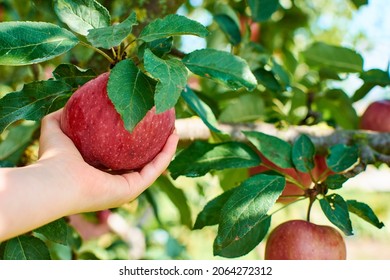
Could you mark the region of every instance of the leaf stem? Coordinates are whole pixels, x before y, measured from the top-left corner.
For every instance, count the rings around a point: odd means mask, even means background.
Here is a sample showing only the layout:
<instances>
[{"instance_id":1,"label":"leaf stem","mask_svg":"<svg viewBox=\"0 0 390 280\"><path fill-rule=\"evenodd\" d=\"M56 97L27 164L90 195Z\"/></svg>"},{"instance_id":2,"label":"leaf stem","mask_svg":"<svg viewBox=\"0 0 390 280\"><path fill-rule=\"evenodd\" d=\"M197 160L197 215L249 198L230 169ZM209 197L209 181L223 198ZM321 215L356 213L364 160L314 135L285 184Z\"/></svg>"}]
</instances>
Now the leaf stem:
<instances>
[{"instance_id":1,"label":"leaf stem","mask_svg":"<svg viewBox=\"0 0 390 280\"><path fill-rule=\"evenodd\" d=\"M128 47L131 46L135 41L136 43L136 39L133 40L126 44L123 48L124 49L120 51L122 52L118 52L119 58L120 59L122 59L122 57Z\"/></svg>"},{"instance_id":2,"label":"leaf stem","mask_svg":"<svg viewBox=\"0 0 390 280\"><path fill-rule=\"evenodd\" d=\"M303 200L307 198L305 197L301 197L303 198L298 199L286 204L281 207L277 209L273 212L268 215L271 216L287 207L295 203Z\"/></svg>"},{"instance_id":3,"label":"leaf stem","mask_svg":"<svg viewBox=\"0 0 390 280\"><path fill-rule=\"evenodd\" d=\"M114 58L117 58L117 54L114 48L111 48Z\"/></svg>"},{"instance_id":4,"label":"leaf stem","mask_svg":"<svg viewBox=\"0 0 390 280\"><path fill-rule=\"evenodd\" d=\"M263 163L261 163L263 166L280 174L285 176L286 180L295 185L303 190L306 190L307 188L297 180L288 174L276 169L276 168L273 167Z\"/></svg>"},{"instance_id":5,"label":"leaf stem","mask_svg":"<svg viewBox=\"0 0 390 280\"><path fill-rule=\"evenodd\" d=\"M80 44L91 49L92 49L100 54L106 58L111 64L115 64L115 61L109 56L101 50L92 46L92 45L86 43L82 41L80 41Z\"/></svg>"}]
</instances>

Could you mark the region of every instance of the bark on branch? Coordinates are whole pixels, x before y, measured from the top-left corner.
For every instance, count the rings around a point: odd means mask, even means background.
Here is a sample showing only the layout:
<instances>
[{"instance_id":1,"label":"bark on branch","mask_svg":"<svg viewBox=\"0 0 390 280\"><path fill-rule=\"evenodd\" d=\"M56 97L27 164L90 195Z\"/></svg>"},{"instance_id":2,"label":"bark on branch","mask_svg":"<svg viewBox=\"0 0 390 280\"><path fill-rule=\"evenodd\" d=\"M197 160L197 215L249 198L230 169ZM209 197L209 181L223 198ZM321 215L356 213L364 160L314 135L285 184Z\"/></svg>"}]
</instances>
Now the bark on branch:
<instances>
[{"instance_id":1,"label":"bark on branch","mask_svg":"<svg viewBox=\"0 0 390 280\"><path fill-rule=\"evenodd\" d=\"M324 151L331 146L338 144L351 144L355 143L360 145L361 149L361 157L366 164L377 162L382 162L390 165L390 133L382 133L360 130L346 130L336 129L326 126L321 125L309 126L291 126L285 129L279 129L272 124L266 123L230 124L222 124L217 127L222 131L230 135L234 140L241 141L246 141L242 131L258 131L275 136L289 142L293 142L300 134L305 134L311 138L318 151ZM206 140L210 138L211 134L209 129L200 118L194 117L193 118L181 119L176 120L176 129L182 143L189 142L196 140Z\"/></svg>"}]
</instances>

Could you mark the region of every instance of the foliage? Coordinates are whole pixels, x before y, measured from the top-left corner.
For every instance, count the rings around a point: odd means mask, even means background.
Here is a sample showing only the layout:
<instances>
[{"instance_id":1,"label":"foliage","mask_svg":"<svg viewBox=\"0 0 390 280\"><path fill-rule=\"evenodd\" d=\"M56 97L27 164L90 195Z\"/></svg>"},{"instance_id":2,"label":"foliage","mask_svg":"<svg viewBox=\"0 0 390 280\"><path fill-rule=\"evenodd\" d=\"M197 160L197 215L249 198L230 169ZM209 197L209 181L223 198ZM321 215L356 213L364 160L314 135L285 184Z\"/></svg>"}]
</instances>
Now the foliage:
<instances>
[{"instance_id":1,"label":"foliage","mask_svg":"<svg viewBox=\"0 0 390 280\"><path fill-rule=\"evenodd\" d=\"M151 188L140 197L138 211L128 211L125 206L112 211L119 213L131 213L132 219L139 218L151 208L154 212L158 226L170 232L159 218L161 207L155 198L165 194L180 214L180 224L192 228L191 210L184 191L178 185L176 178L218 175L223 192L205 203L194 224L193 230L213 226L218 227L213 247L215 255L230 258L246 255L267 237L273 215L282 209L275 208L287 182L297 183L305 192L301 199L309 199L308 220L313 203L318 201L325 217L347 235L354 234L349 213L353 213L379 229L384 225L366 203L345 199L337 193L351 176L351 171L362 163L361 152L363 143L358 137L353 143L330 145L324 155L313 143L309 135L302 135L291 142L263 132L250 130L242 131L245 141L239 141L218 128L219 122L251 122L262 121L284 128L294 125L313 125L325 123L338 129L358 129L359 117L353 104L362 99L376 86L386 87L390 85L389 73L379 69L363 70L363 57L354 49L321 41L309 42L303 47L294 45L294 32L302 27L308 29L309 15L295 1L291 1L291 7L283 7L278 0L266 1L203 1L202 7L193 7L188 0L181 6L189 15L198 10L206 11L213 16L213 22L206 26L188 16L172 14L155 18L140 4L139 8L129 10L127 1L66 0L48 1L33 1L31 6L18 5L18 1L1 1L0 12L0 70L9 88L0 99L0 160L1 166L19 166L27 164L26 152L36 141L39 122L45 115L62 107L77 88L100 73L111 71L107 93L130 132L152 106L156 106L158 113L175 107L178 118L199 117L210 130L212 137L207 141L195 140L187 146L181 146L169 169L155 184L159 190ZM75 258L121 258L90 249L82 242L77 232L62 218L30 233L0 244L0 257L6 259L32 259L61 258L61 253ZM349 96L333 82L342 80L352 74L358 74L363 85ZM246 169L264 164L259 153L276 166L270 173L247 177ZM312 180L312 187L308 189L282 170L290 168L309 175ZM326 158L326 169L320 178L313 177L314 159L319 153ZM180 242L169 235L168 239L173 250L166 253L170 258L185 257ZM189 51L183 47L188 36L200 37L206 47ZM124 242L116 238L110 240L106 247L120 253ZM250 32L260 32L256 41L251 40ZM350 1L357 7L364 5L365 1ZM258 24L259 31L251 28L251 24ZM90 213L96 222L96 213Z\"/></svg>"}]
</instances>

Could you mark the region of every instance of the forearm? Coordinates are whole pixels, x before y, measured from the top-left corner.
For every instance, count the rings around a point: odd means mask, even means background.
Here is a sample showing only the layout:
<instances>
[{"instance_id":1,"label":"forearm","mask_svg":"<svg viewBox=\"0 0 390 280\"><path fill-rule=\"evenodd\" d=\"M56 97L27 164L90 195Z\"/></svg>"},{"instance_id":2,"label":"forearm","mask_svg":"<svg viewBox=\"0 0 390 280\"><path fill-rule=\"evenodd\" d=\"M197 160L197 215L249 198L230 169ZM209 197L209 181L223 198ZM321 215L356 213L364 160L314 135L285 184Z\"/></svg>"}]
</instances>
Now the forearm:
<instances>
[{"instance_id":1,"label":"forearm","mask_svg":"<svg viewBox=\"0 0 390 280\"><path fill-rule=\"evenodd\" d=\"M4 168L0 169L0 241L25 233L68 214L67 211L71 208L69 204L73 199L70 195L73 193L65 190L73 186L67 186L68 182L55 174L55 170L38 163L30 166L19 168Z\"/></svg>"}]
</instances>

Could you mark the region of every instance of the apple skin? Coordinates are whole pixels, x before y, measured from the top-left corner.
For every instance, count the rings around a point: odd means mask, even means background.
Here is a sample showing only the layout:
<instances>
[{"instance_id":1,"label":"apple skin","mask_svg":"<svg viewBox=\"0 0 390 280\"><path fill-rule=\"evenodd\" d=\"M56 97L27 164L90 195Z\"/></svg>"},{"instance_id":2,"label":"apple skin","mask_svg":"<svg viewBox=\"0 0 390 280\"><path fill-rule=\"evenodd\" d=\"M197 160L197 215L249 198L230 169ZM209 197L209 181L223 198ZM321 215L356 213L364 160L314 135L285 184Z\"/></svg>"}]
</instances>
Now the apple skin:
<instances>
[{"instance_id":1,"label":"apple skin","mask_svg":"<svg viewBox=\"0 0 390 280\"><path fill-rule=\"evenodd\" d=\"M61 128L66 135L71 139L87 163L99 169L116 171L123 170L135 170L141 168L152 160L163 149L168 137L173 133L175 122L175 112L173 108L157 115L155 112L155 107L148 111L145 117L139 122L131 133L125 129L123 121L107 94L107 85L109 77L109 71L100 75L96 78L88 82L78 89L71 97L66 104L61 119Z\"/></svg>"},{"instance_id":2,"label":"apple skin","mask_svg":"<svg viewBox=\"0 0 390 280\"><path fill-rule=\"evenodd\" d=\"M360 128L366 130L370 130L380 132L390 132L390 100L380 100L374 102L370 104L364 112L361 117L360 124Z\"/></svg>"},{"instance_id":3,"label":"apple skin","mask_svg":"<svg viewBox=\"0 0 390 280\"><path fill-rule=\"evenodd\" d=\"M276 227L270 234L267 241L265 251L265 260L345 260L347 255L345 242L343 237L335 228L324 225L318 225L302 220L292 220L283 223Z\"/></svg>"},{"instance_id":4,"label":"apple skin","mask_svg":"<svg viewBox=\"0 0 390 280\"><path fill-rule=\"evenodd\" d=\"M250 33L250 38L249 38L251 42L258 42L260 41L260 37L261 29L260 23L256 22L255 22L250 18L246 16L240 16L239 21L240 19L240 27L241 35L244 36L246 35L247 30L247 26L249 26Z\"/></svg>"},{"instance_id":5,"label":"apple skin","mask_svg":"<svg viewBox=\"0 0 390 280\"><path fill-rule=\"evenodd\" d=\"M285 173L292 177L300 183L307 188L311 187L313 183L311 178L309 174L307 173L300 172L293 168L288 168L284 169L279 167L272 163L261 154L257 153L259 154L263 164L265 164L280 172ZM325 177L331 174L331 171L327 167L326 162L326 158L321 155L315 155L315 166L312 170L312 174L315 180L318 180L321 175ZM286 185L281 195L284 196L304 195L304 191L299 187L293 183L289 182L286 182ZM249 176L252 176L256 174L269 171L270 169L262 165L260 165L249 169ZM293 197L286 198L281 197L277 200L282 203L288 203L297 199Z\"/></svg>"}]
</instances>

